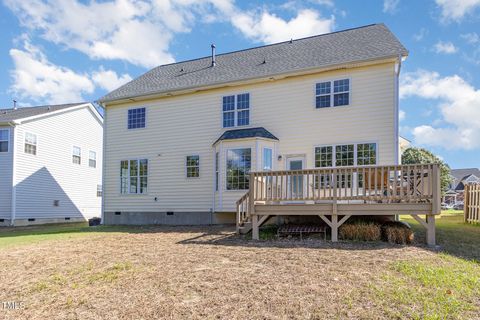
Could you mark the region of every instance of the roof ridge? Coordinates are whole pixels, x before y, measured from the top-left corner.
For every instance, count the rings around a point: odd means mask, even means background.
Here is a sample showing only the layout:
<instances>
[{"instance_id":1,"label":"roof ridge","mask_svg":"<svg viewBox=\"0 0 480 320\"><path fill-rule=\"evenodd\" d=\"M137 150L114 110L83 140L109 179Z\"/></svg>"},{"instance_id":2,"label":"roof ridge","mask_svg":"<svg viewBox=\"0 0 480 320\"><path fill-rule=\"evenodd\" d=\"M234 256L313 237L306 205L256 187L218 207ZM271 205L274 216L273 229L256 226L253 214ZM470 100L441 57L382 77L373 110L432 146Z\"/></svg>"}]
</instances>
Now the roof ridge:
<instances>
[{"instance_id":1,"label":"roof ridge","mask_svg":"<svg viewBox=\"0 0 480 320\"><path fill-rule=\"evenodd\" d=\"M38 108L47 107L54 107L72 105L78 105L90 103L91 102L76 102L78 103L74 103L56 104L52 104L36 106L24 106L26 107L19 106L15 108L0 108L0 112L7 111L12 111L21 110Z\"/></svg>"}]
</instances>

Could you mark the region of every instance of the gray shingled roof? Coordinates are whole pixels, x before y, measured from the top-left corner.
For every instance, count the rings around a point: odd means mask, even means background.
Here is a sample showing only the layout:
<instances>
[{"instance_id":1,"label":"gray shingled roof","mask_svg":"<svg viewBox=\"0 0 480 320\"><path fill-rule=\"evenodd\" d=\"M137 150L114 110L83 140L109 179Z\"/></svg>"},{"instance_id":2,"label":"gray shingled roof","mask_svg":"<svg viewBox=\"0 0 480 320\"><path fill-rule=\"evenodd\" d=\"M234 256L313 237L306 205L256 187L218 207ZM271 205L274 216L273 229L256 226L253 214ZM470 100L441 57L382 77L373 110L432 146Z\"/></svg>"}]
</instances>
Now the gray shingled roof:
<instances>
[{"instance_id":1,"label":"gray shingled roof","mask_svg":"<svg viewBox=\"0 0 480 320\"><path fill-rule=\"evenodd\" d=\"M275 140L279 140L279 139L263 127L258 127L254 128L237 129L225 131L214 143L214 146L218 142L222 140L230 140L248 138L253 138L258 137L270 139Z\"/></svg>"},{"instance_id":2,"label":"gray shingled roof","mask_svg":"<svg viewBox=\"0 0 480 320\"><path fill-rule=\"evenodd\" d=\"M409 53L388 28L383 24L375 24L362 27L290 41L223 54L216 55L216 67L211 67L211 56L198 59L160 66L153 69L99 99L99 103L148 95L166 93L198 87L222 84L237 81L261 78L287 73L364 61L395 57L399 55L405 56Z\"/></svg>"},{"instance_id":3,"label":"gray shingled roof","mask_svg":"<svg viewBox=\"0 0 480 320\"><path fill-rule=\"evenodd\" d=\"M81 103L76 103L57 105L50 105L31 107L20 107L16 109L0 109L0 123L13 121L29 117L48 113L72 107L79 105L85 104L85 102Z\"/></svg>"},{"instance_id":4,"label":"gray shingled roof","mask_svg":"<svg viewBox=\"0 0 480 320\"><path fill-rule=\"evenodd\" d=\"M459 191L457 190L462 190L464 189L464 185L462 181L467 178L471 175L475 175L478 178L480 178L480 170L477 168L467 168L463 169L453 169L451 170L451 174L454 178L453 185L454 183L454 185L453 189Z\"/></svg>"}]
</instances>

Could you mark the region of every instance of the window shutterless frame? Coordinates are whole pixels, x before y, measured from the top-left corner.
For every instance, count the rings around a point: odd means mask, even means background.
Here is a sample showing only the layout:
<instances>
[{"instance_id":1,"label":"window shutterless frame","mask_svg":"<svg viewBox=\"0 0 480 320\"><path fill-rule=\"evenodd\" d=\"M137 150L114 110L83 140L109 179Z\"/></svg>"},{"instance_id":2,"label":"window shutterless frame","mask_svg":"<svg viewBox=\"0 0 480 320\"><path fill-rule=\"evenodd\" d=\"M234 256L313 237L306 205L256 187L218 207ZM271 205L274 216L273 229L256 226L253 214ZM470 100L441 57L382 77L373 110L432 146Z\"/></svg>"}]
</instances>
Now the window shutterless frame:
<instances>
[{"instance_id":1,"label":"window shutterless frame","mask_svg":"<svg viewBox=\"0 0 480 320\"><path fill-rule=\"evenodd\" d=\"M193 155L189 155L185 156L184 160L185 168L185 177L190 180L191 179L199 179L200 177L200 156L197 154L191 154ZM189 170L190 169L194 169L197 168L198 175L189 176ZM197 165L194 165L190 163L189 162L189 158L193 158L196 157L198 162ZM191 171L190 172L192 172L192 174L195 170ZM191 159L190 159L191 162L193 160Z\"/></svg>"},{"instance_id":2,"label":"window shutterless frame","mask_svg":"<svg viewBox=\"0 0 480 320\"><path fill-rule=\"evenodd\" d=\"M72 163L77 165L81 165L81 157L82 159L81 152L81 148L77 146L72 146ZM78 154L77 154L76 150L77 151L78 149ZM77 161L79 162L76 162Z\"/></svg>"},{"instance_id":3,"label":"window shutterless frame","mask_svg":"<svg viewBox=\"0 0 480 320\"><path fill-rule=\"evenodd\" d=\"M10 139L11 141L10 134L11 136L10 128L0 128L0 155L5 154L10 152Z\"/></svg>"},{"instance_id":4,"label":"window shutterless frame","mask_svg":"<svg viewBox=\"0 0 480 320\"><path fill-rule=\"evenodd\" d=\"M221 128L226 129L241 127L242 128L247 128L251 126L252 112L252 94L249 92L237 92L235 93L230 93L222 95L220 100L221 104L221 109L220 107L221 115ZM234 108L231 110L224 111L224 97L234 97ZM224 113L231 112L233 113L233 126L224 126ZM248 95L248 108L239 108L239 96L243 95ZM239 113L244 111L248 111L248 124L243 124L239 125Z\"/></svg>"},{"instance_id":5,"label":"window shutterless frame","mask_svg":"<svg viewBox=\"0 0 480 320\"><path fill-rule=\"evenodd\" d=\"M36 156L38 151L38 138L37 134L30 132L25 131L27 132L24 132L24 146L23 150L25 154L28 154Z\"/></svg>"},{"instance_id":6,"label":"window shutterless frame","mask_svg":"<svg viewBox=\"0 0 480 320\"><path fill-rule=\"evenodd\" d=\"M248 190L249 185L245 178L246 176L249 180L249 174L252 170L252 154L253 152L251 147L244 146L234 147L232 145L232 147L225 149L225 174L224 178L225 184L223 191L230 192L236 192L241 191ZM246 183L246 187L244 184L245 189L228 189L228 180L229 176L228 169L229 157L228 159L229 152L239 151L237 150L249 150L250 154L250 167L244 176L242 183L241 184L239 179L238 181L238 185Z\"/></svg>"},{"instance_id":7,"label":"window shutterless frame","mask_svg":"<svg viewBox=\"0 0 480 320\"><path fill-rule=\"evenodd\" d=\"M141 158L127 159L120 160L119 163L120 174L119 177L119 195L147 195L149 190L148 183L149 185L150 161L146 156ZM131 192L131 184L130 186L131 180L131 161L136 161L138 174L134 176L137 178L136 184L137 192ZM146 174L142 175L140 173L140 161L146 161L147 168L146 170ZM141 178L146 178L146 192L140 193L141 182ZM127 173L125 177L122 174L122 162L127 161ZM127 179L126 192L122 192L122 183L123 178Z\"/></svg>"},{"instance_id":8,"label":"window shutterless frame","mask_svg":"<svg viewBox=\"0 0 480 320\"><path fill-rule=\"evenodd\" d=\"M375 164L371 164L370 166L378 165L380 157L379 156L379 143L376 141L369 141L363 142L354 142L356 143L349 142L333 144L329 144L315 145L313 149L313 153L314 167L317 168L329 168L327 167L316 167L316 148L327 147L332 147L332 167L336 167L336 146L353 145L354 147L353 151L354 153L354 164L351 166L358 166L358 145L371 144L375 144L375 157L376 159ZM364 165L367 166L369 165Z\"/></svg>"},{"instance_id":9,"label":"window shutterless frame","mask_svg":"<svg viewBox=\"0 0 480 320\"><path fill-rule=\"evenodd\" d=\"M127 125L127 130L141 130L147 128L148 108L144 106L138 106L140 107L136 107L128 108L126 113L127 115L126 123ZM130 113L133 113L134 110L142 110L143 108L143 117L144 121L143 122L143 126L137 127L130 127L130 124L133 124L133 118L131 122L130 119ZM137 116L137 114L134 115Z\"/></svg>"},{"instance_id":10,"label":"window shutterless frame","mask_svg":"<svg viewBox=\"0 0 480 320\"><path fill-rule=\"evenodd\" d=\"M319 110L326 109L342 107L347 107L352 105L352 80L350 76L345 76L345 77L317 79L313 84L313 106L315 110ZM334 91L334 85L335 81L339 81L341 80L348 80L349 84L348 99L349 104L334 107L334 95L336 94ZM321 107L317 108L316 105L317 96L316 91L317 84L321 83L325 83L323 82L330 82L330 106L328 107Z\"/></svg>"}]
</instances>

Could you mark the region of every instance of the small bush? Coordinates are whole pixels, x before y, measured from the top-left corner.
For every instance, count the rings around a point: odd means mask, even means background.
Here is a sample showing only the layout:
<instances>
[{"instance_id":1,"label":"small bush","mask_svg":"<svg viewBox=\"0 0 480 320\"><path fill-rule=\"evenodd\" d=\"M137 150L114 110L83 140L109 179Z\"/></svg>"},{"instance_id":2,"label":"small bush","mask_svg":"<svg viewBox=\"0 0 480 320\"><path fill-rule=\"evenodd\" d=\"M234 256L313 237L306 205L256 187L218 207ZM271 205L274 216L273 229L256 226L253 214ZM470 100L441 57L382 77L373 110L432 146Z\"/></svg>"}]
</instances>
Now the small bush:
<instances>
[{"instance_id":1,"label":"small bush","mask_svg":"<svg viewBox=\"0 0 480 320\"><path fill-rule=\"evenodd\" d=\"M381 238L381 229L379 224L373 223L356 223L354 224L346 224L342 225L339 229L339 234L341 238L346 240L365 241L379 241Z\"/></svg>"},{"instance_id":2,"label":"small bush","mask_svg":"<svg viewBox=\"0 0 480 320\"><path fill-rule=\"evenodd\" d=\"M413 243L414 239L414 235L411 229L406 225L400 222L388 222L382 225L382 239L390 243L399 244L409 244Z\"/></svg>"}]
</instances>

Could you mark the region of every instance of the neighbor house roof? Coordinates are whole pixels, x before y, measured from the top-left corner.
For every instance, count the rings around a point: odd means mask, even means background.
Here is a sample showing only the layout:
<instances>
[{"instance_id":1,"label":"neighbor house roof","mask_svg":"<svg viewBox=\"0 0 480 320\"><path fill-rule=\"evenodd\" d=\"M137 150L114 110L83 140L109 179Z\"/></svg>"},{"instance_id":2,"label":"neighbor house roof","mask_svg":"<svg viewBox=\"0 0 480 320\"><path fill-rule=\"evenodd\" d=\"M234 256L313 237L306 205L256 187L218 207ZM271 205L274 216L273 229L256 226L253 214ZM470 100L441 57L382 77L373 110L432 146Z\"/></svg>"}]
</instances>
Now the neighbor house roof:
<instances>
[{"instance_id":1,"label":"neighbor house roof","mask_svg":"<svg viewBox=\"0 0 480 320\"><path fill-rule=\"evenodd\" d=\"M19 107L15 109L0 109L0 123L5 123L17 121L28 118L45 115L59 111L64 110L75 107L84 106L88 105L95 109L89 102L83 102L81 103L75 103L55 105L49 105L29 107ZM100 114L95 110L95 114L99 117L99 120L103 120Z\"/></svg>"},{"instance_id":2,"label":"neighbor house roof","mask_svg":"<svg viewBox=\"0 0 480 320\"><path fill-rule=\"evenodd\" d=\"M99 102L106 102L193 89L199 87L215 86L232 82L266 78L278 75L331 67L353 63L405 56L409 53L388 28L383 24L375 24L367 26L300 39L223 54L216 55L216 66L212 66L210 56L193 60L159 66L102 97Z\"/></svg>"},{"instance_id":3,"label":"neighbor house roof","mask_svg":"<svg viewBox=\"0 0 480 320\"><path fill-rule=\"evenodd\" d=\"M263 138L275 140L279 140L279 139L263 127L257 127L255 128L237 129L225 131L215 142L214 145L218 142L224 140L229 140L249 138Z\"/></svg>"},{"instance_id":4,"label":"neighbor house roof","mask_svg":"<svg viewBox=\"0 0 480 320\"><path fill-rule=\"evenodd\" d=\"M464 185L463 181L472 175L477 176L475 177L480 178L480 170L477 168L466 168L464 169L453 169L451 170L451 174L454 179L453 184L453 189L457 191L465 190L464 189L465 185Z\"/></svg>"}]
</instances>

